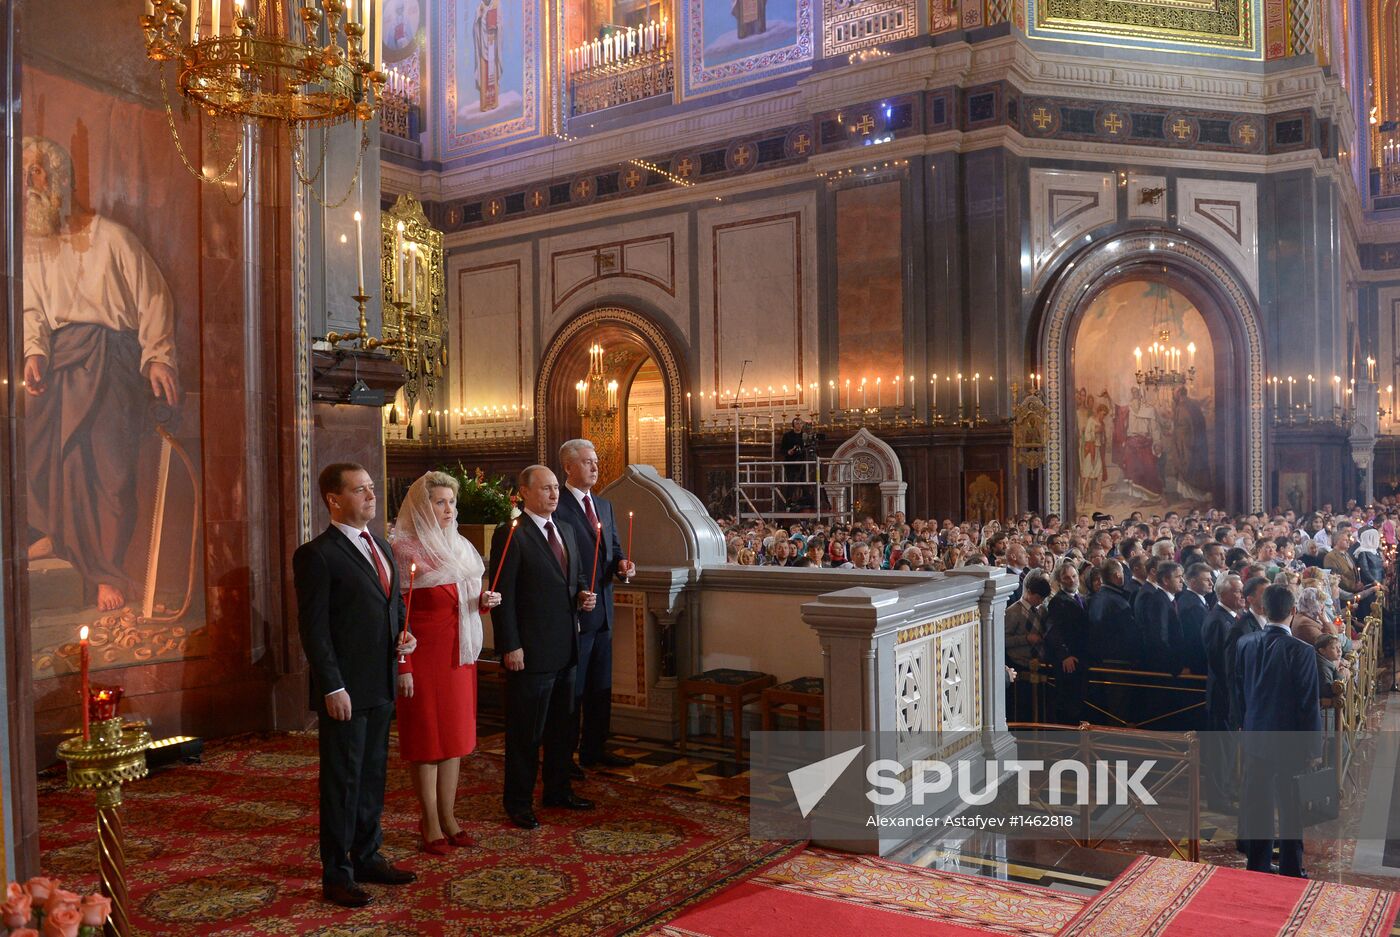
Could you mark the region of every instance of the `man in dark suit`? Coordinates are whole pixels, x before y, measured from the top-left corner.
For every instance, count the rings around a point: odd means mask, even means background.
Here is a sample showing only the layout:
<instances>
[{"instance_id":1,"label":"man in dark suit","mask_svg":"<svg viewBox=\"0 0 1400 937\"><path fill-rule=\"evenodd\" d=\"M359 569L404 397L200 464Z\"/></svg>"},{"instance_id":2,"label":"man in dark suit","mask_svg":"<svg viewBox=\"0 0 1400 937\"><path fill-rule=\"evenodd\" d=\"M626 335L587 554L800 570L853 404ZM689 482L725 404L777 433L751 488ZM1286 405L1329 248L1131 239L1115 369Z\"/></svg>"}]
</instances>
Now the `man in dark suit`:
<instances>
[{"instance_id":1,"label":"man in dark suit","mask_svg":"<svg viewBox=\"0 0 1400 937\"><path fill-rule=\"evenodd\" d=\"M1087 612L1093 631L1093 643L1099 659L1132 663L1137 661L1140 656L1131 600L1124 589L1124 573L1122 564L1117 559L1106 559L1100 567L1103 584L1102 588L1088 599Z\"/></svg>"},{"instance_id":2,"label":"man in dark suit","mask_svg":"<svg viewBox=\"0 0 1400 937\"><path fill-rule=\"evenodd\" d=\"M1201 632L1210 609L1214 590L1211 568L1203 562L1191 564L1186 573L1186 588L1176 595L1175 607L1181 633L1180 662L1195 675L1205 675L1207 671L1206 653Z\"/></svg>"},{"instance_id":3,"label":"man in dark suit","mask_svg":"<svg viewBox=\"0 0 1400 937\"><path fill-rule=\"evenodd\" d=\"M1170 561L1159 562L1146 584L1140 587L1134 602L1134 617L1139 633L1139 641L1143 655L1143 669L1176 675L1183 666L1180 656L1180 628L1173 601L1184 585L1184 578L1180 564Z\"/></svg>"},{"instance_id":4,"label":"man in dark suit","mask_svg":"<svg viewBox=\"0 0 1400 937\"><path fill-rule=\"evenodd\" d=\"M1290 635L1289 624L1296 602L1287 585L1270 585L1263 593L1268 621L1262 631L1241 638L1237 651L1238 676L1244 700L1244 793L1241 799L1240 834L1250 871L1272 872L1272 841L1279 841L1279 874L1303 878L1303 841L1301 813L1293 780L1319 757L1322 726L1316 653L1311 645Z\"/></svg>"},{"instance_id":5,"label":"man in dark suit","mask_svg":"<svg viewBox=\"0 0 1400 937\"><path fill-rule=\"evenodd\" d=\"M505 762L503 804L510 821L523 829L536 829L539 824L532 807L535 779L540 770L540 746L544 747L543 781L545 806L579 810L593 809L593 803L572 794L570 776L574 735L574 675L578 654L578 611L592 611L597 599L588 589L585 551L568 526L554 520L561 490L555 474L545 466L533 465L522 471L517 481L524 508L513 539L504 523L495 531L490 574L502 599L491 613L496 646L506 672Z\"/></svg>"},{"instance_id":6,"label":"man in dark suit","mask_svg":"<svg viewBox=\"0 0 1400 937\"><path fill-rule=\"evenodd\" d=\"M1235 747L1231 738L1229 671L1227 667L1227 642L1239 618L1246 610L1242 582L1238 576L1226 573L1216 585L1217 603L1206 617L1201 631L1206 655L1206 696L1207 732L1203 738L1202 757L1203 779L1202 789L1211 809L1225 811L1236 795L1235 774ZM1236 642L1242 633L1234 631Z\"/></svg>"},{"instance_id":7,"label":"man in dark suit","mask_svg":"<svg viewBox=\"0 0 1400 937\"><path fill-rule=\"evenodd\" d=\"M1241 730L1243 722L1244 704L1241 683L1236 679L1238 642L1245 636L1262 630L1266 617L1264 606L1264 593L1269 583L1265 577L1253 577L1244 583L1243 592L1245 607L1227 631L1224 642L1225 672L1230 694L1229 711L1229 728L1233 731Z\"/></svg>"},{"instance_id":8,"label":"man in dark suit","mask_svg":"<svg viewBox=\"0 0 1400 937\"><path fill-rule=\"evenodd\" d=\"M404 608L389 544L366 529L377 513L374 485L369 473L359 464L339 463L327 466L319 476L319 489L331 516L331 525L319 536L297 548L293 558L300 636L309 665L311 706L318 714L320 853L324 899L344 907L363 907L372 897L359 886L365 883L401 885L415 880L412 873L391 867L379 853L389 731L393 709L397 655L411 653L417 642L411 635L401 637Z\"/></svg>"},{"instance_id":9,"label":"man in dark suit","mask_svg":"<svg viewBox=\"0 0 1400 937\"><path fill-rule=\"evenodd\" d=\"M579 763L584 767L606 766L621 767L633 764L633 760L604 750L610 724L612 670L613 579L630 577L636 571L631 561L623 555L612 503L592 493L600 475L596 449L589 440L577 439L565 443L559 451L566 478L565 492L561 493L557 517L574 531L575 539L591 555L597 542L597 574L591 590L598 595L597 606L590 612L579 613L579 654L575 683L575 699L579 717ZM594 559L588 555L585 564L591 574ZM581 779L582 772L575 769L574 779Z\"/></svg>"},{"instance_id":10,"label":"man in dark suit","mask_svg":"<svg viewBox=\"0 0 1400 937\"><path fill-rule=\"evenodd\" d=\"M1087 674L1091 661L1091 628L1082 597L1078 594L1079 582L1077 569L1073 560L1062 560L1055 570L1054 579L1057 590L1048 603L1043 644L1046 661L1054 667L1055 681L1054 718L1057 723L1076 726L1083 717L1088 680Z\"/></svg>"}]
</instances>

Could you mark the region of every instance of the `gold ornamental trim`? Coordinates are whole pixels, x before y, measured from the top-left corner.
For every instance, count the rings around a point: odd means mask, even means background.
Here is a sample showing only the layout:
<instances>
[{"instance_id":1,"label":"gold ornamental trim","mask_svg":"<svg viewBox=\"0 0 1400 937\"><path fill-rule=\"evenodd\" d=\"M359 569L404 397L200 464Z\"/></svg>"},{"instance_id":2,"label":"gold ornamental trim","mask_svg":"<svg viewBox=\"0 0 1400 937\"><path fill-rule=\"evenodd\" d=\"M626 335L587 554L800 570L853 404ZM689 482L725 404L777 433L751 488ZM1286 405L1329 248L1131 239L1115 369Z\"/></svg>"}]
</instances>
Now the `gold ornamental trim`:
<instances>
[{"instance_id":1,"label":"gold ornamental trim","mask_svg":"<svg viewBox=\"0 0 1400 937\"><path fill-rule=\"evenodd\" d=\"M970 609L932 620L932 621L898 631L896 639L896 645L908 643L930 635L942 633L949 630L972 623L980 621L980 612L976 609Z\"/></svg>"}]
</instances>

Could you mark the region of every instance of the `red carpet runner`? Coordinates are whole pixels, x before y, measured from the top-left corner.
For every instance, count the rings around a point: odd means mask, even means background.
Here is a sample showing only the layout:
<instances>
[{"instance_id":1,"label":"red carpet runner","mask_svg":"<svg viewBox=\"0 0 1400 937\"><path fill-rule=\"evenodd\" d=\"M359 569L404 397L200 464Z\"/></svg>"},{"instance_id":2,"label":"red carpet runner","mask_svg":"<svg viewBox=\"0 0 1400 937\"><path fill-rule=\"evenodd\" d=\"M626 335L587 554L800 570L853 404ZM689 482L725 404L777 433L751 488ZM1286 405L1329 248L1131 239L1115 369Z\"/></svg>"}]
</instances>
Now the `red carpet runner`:
<instances>
[{"instance_id":1,"label":"red carpet runner","mask_svg":"<svg viewBox=\"0 0 1400 937\"><path fill-rule=\"evenodd\" d=\"M801 847L749 840L745 805L688 797L625 781L596 777L578 788L600 806L592 813L540 809L541 829L529 832L506 826L500 804L502 760L480 753L464 759L458 818L480 845L436 858L417 852L417 809L404 764L391 755L383 853L419 874L418 883L402 888L368 887L376 901L365 909L347 912L321 902L316 837L317 740L309 734L223 741L209 745L203 764L179 767L126 787L127 852L136 931L146 937L222 934L339 937L507 937L608 937L665 917ZM93 798L65 791L62 780L46 780L40 794L42 869L82 892L96 888Z\"/></svg>"},{"instance_id":2,"label":"red carpet runner","mask_svg":"<svg viewBox=\"0 0 1400 937\"><path fill-rule=\"evenodd\" d=\"M1160 858L1142 857L1096 898L1064 932L1063 937L1310 937L1378 937L1388 934L1397 912L1397 894L1367 888L1304 880Z\"/></svg>"},{"instance_id":3,"label":"red carpet runner","mask_svg":"<svg viewBox=\"0 0 1400 937\"><path fill-rule=\"evenodd\" d=\"M988 934L1054 937L1088 904L1090 897L958 873L929 870L868 857L855 857L810 850L786 860L647 933L648 937L872 937L883 934L904 937L984 937Z\"/></svg>"}]
</instances>

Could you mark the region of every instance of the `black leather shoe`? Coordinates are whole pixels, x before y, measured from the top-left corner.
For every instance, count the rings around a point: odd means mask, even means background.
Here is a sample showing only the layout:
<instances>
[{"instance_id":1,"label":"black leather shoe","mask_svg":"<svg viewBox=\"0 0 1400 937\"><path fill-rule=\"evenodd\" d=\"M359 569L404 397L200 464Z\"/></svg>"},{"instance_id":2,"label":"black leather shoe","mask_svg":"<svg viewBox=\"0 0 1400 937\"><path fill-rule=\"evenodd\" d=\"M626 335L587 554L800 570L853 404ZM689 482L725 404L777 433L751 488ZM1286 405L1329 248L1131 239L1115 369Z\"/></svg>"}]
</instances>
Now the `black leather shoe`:
<instances>
[{"instance_id":1,"label":"black leather shoe","mask_svg":"<svg viewBox=\"0 0 1400 937\"><path fill-rule=\"evenodd\" d=\"M599 764L606 767L627 767L632 766L636 763L634 759L613 753L609 753L605 752L600 759Z\"/></svg>"},{"instance_id":2,"label":"black leather shoe","mask_svg":"<svg viewBox=\"0 0 1400 937\"><path fill-rule=\"evenodd\" d=\"M323 888L323 900L345 908L359 908L368 905L373 897L367 892L353 885L325 884Z\"/></svg>"},{"instance_id":3,"label":"black leather shoe","mask_svg":"<svg viewBox=\"0 0 1400 937\"><path fill-rule=\"evenodd\" d=\"M571 763L569 771L570 777L571 780L580 781L586 780L587 776L583 769L579 766Z\"/></svg>"},{"instance_id":4,"label":"black leather shoe","mask_svg":"<svg viewBox=\"0 0 1400 937\"><path fill-rule=\"evenodd\" d=\"M509 814L509 819L511 823L520 828L527 830L533 830L539 827L539 822L533 813L529 811Z\"/></svg>"},{"instance_id":5,"label":"black leather shoe","mask_svg":"<svg viewBox=\"0 0 1400 937\"><path fill-rule=\"evenodd\" d=\"M579 811L585 811L594 809L595 805L593 801L581 798L571 793L563 798L546 798L543 802L544 807L567 809Z\"/></svg>"},{"instance_id":6,"label":"black leather shoe","mask_svg":"<svg viewBox=\"0 0 1400 937\"><path fill-rule=\"evenodd\" d=\"M380 860L367 866L355 869L353 873L357 883L369 883L389 885L404 885L416 881L416 874L412 872L393 867L384 860Z\"/></svg>"}]
</instances>

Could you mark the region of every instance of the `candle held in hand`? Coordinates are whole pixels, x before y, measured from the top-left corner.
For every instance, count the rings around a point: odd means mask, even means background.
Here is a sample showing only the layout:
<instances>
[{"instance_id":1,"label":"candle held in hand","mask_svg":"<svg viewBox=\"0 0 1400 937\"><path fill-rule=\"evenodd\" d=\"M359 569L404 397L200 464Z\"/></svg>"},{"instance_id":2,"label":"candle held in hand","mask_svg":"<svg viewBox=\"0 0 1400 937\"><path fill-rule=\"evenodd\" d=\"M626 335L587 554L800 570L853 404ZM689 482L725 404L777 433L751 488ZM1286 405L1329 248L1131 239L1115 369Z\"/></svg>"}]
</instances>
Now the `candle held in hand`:
<instances>
[{"instance_id":1,"label":"candle held in hand","mask_svg":"<svg viewBox=\"0 0 1400 937\"><path fill-rule=\"evenodd\" d=\"M400 646L405 642L409 634L409 620L413 595L414 582L416 577L416 563L410 563L410 577L405 607L404 619L399 640ZM398 663L406 663L406 656L400 652Z\"/></svg>"},{"instance_id":2,"label":"candle held in hand","mask_svg":"<svg viewBox=\"0 0 1400 937\"><path fill-rule=\"evenodd\" d=\"M82 712L82 726L83 738L85 742L89 741L90 735L89 700L90 689L89 682L90 657L89 634L89 627L85 625L80 630L80 704Z\"/></svg>"},{"instance_id":3,"label":"candle held in hand","mask_svg":"<svg viewBox=\"0 0 1400 937\"><path fill-rule=\"evenodd\" d=\"M601 539L601 522L595 525L595 546L589 591L591 593L595 591L597 566Z\"/></svg>"},{"instance_id":4,"label":"candle held in hand","mask_svg":"<svg viewBox=\"0 0 1400 937\"><path fill-rule=\"evenodd\" d=\"M505 544L502 550L500 562L492 579L491 587L489 591L496 592L496 586L508 552L514 532L518 523L518 519L512 521Z\"/></svg>"}]
</instances>

